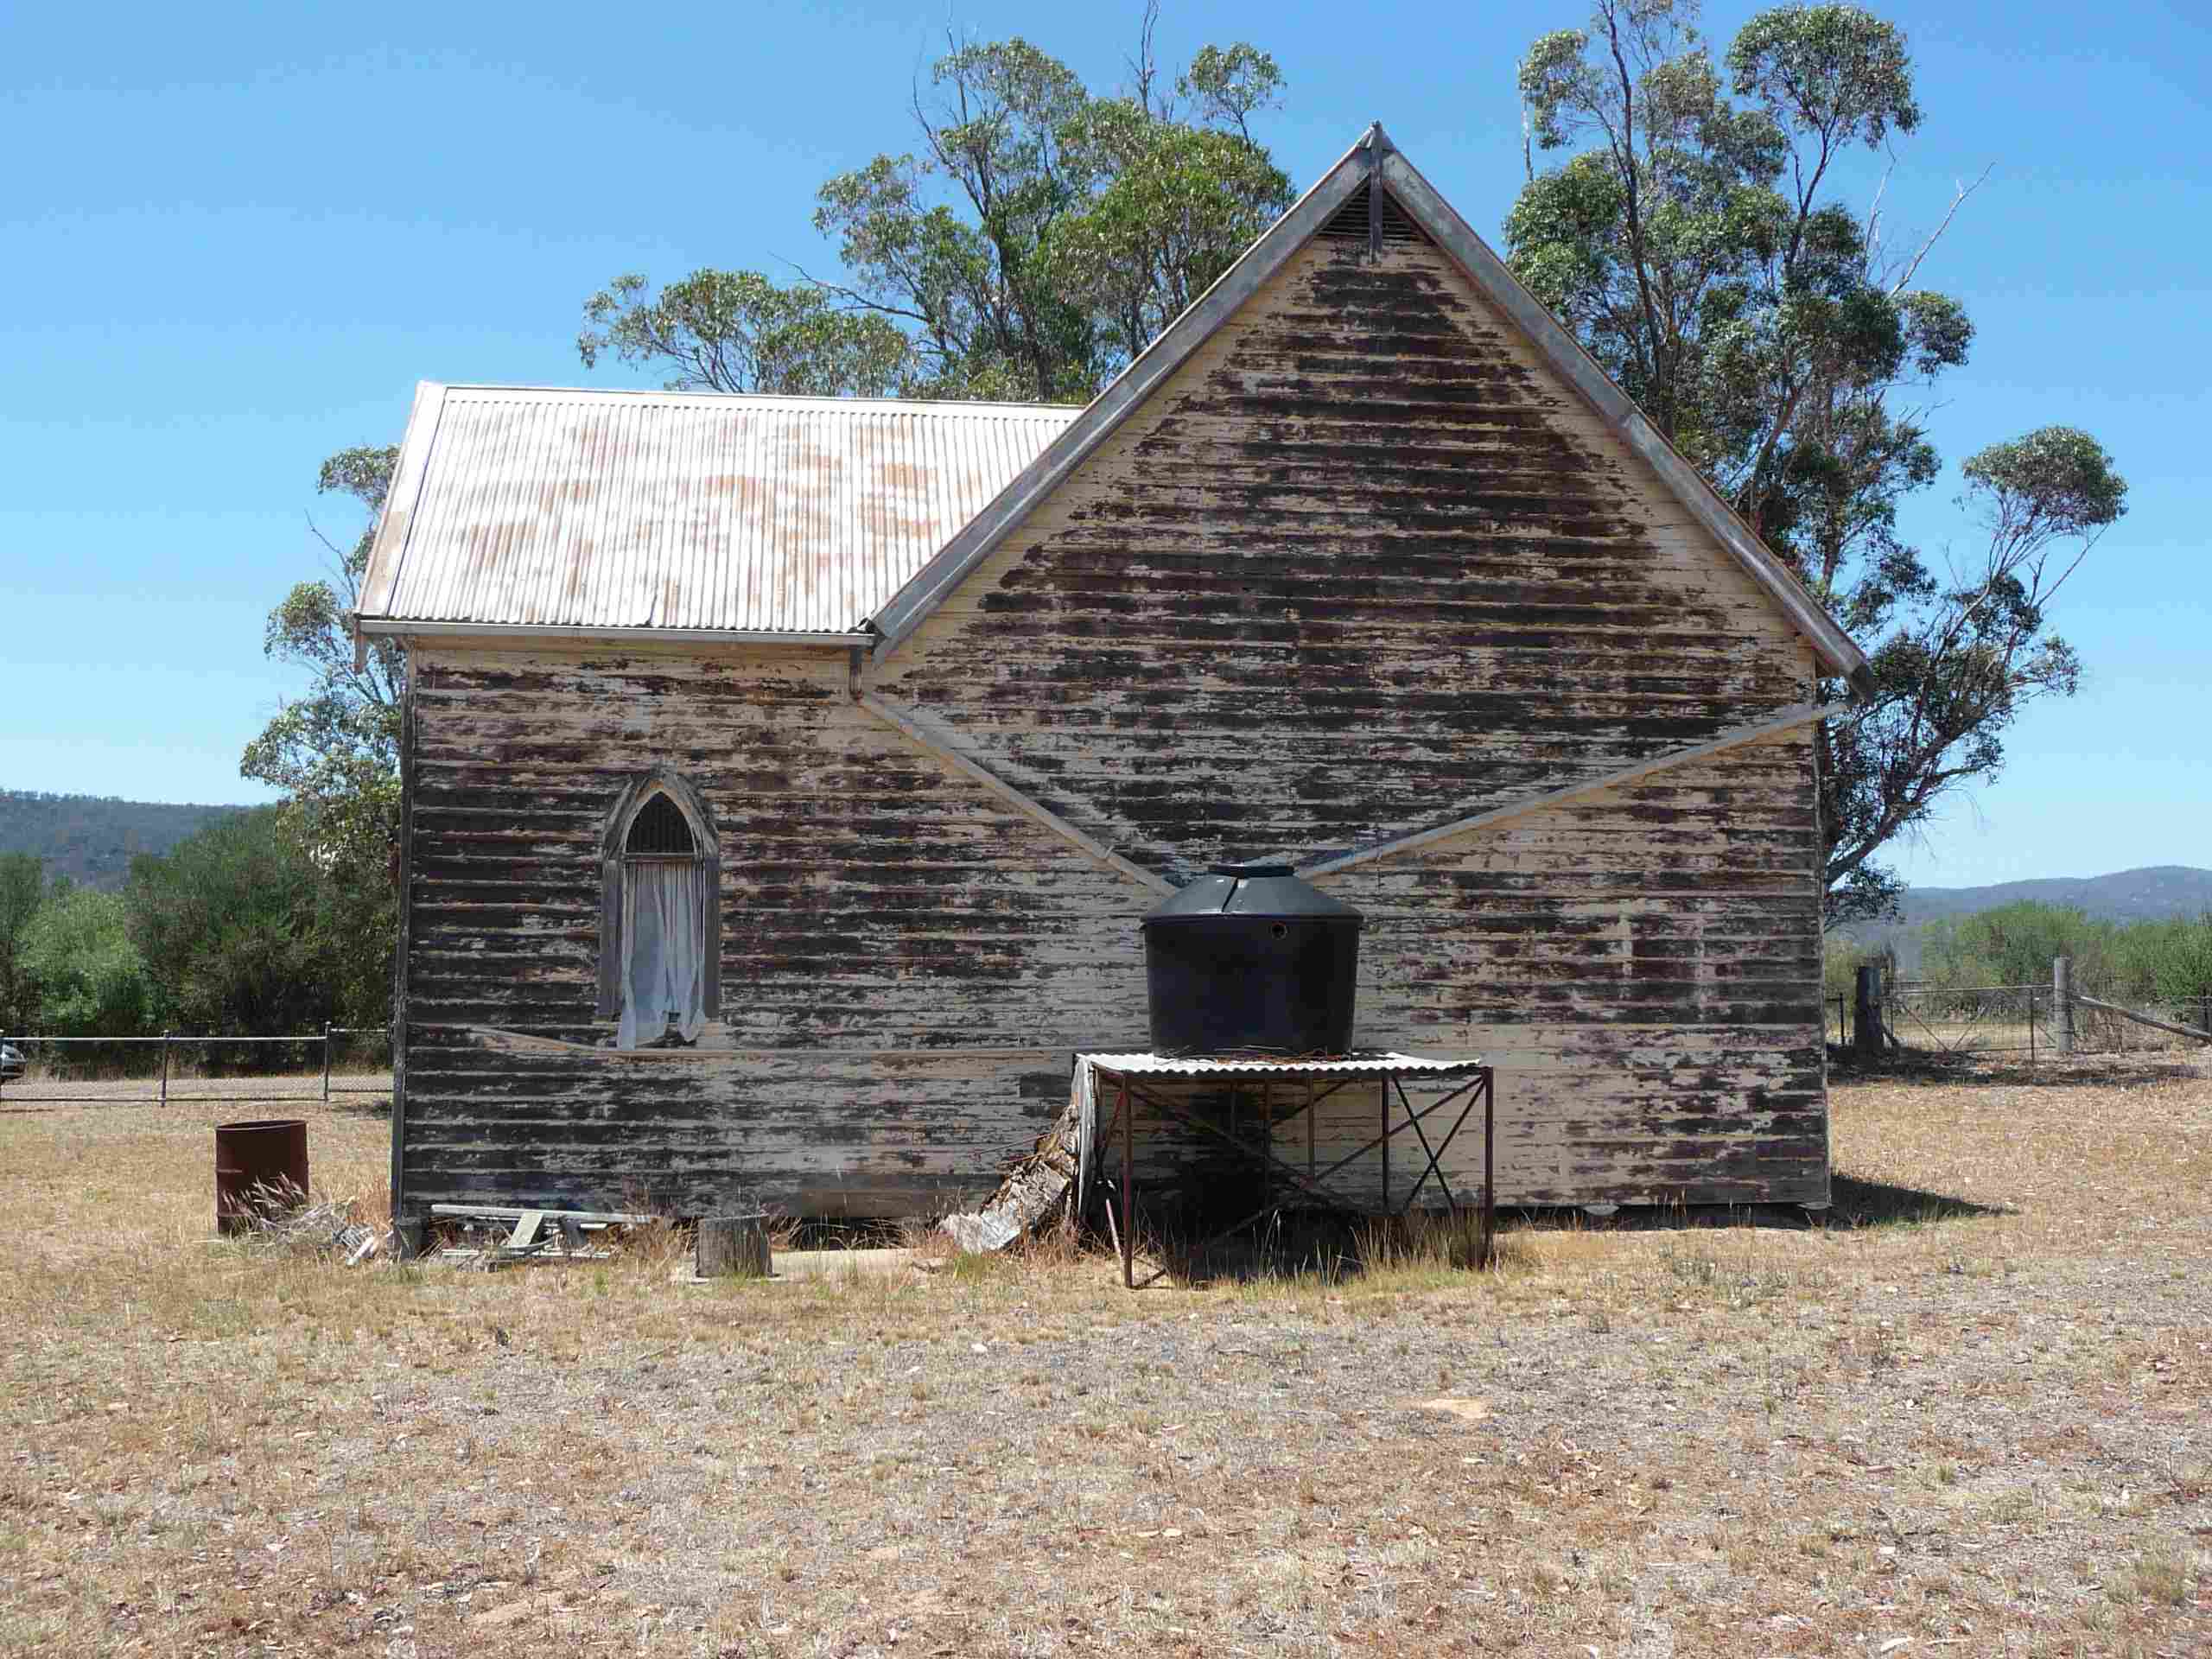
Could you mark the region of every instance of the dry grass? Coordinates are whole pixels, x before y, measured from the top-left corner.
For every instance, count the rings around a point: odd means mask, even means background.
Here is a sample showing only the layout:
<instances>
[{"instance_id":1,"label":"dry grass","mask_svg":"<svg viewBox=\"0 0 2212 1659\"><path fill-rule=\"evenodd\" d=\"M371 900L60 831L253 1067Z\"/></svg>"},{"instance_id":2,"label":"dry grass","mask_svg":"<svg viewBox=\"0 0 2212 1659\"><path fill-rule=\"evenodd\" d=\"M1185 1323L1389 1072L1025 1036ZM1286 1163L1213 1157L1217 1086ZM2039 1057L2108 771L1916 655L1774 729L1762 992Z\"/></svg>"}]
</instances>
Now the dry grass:
<instances>
[{"instance_id":1,"label":"dry grass","mask_svg":"<svg viewBox=\"0 0 2212 1659\"><path fill-rule=\"evenodd\" d=\"M615 1262L480 1274L363 1269L209 1238L213 1107L0 1109L0 1181L16 1233L0 1294L10 1408L0 1478L0 1650L53 1653L444 1655L550 1641L564 1652L738 1655L1534 1653L1623 1655L2191 1654L2212 1641L2212 1081L2147 1064L1837 1088L1840 1224L1827 1230L1516 1228L1494 1274L1452 1271L1450 1241L1402 1240L1365 1273L1249 1279L1125 1295L1104 1260L1057 1245L1022 1260L940 1255L928 1272L780 1283L671 1285L666 1239ZM371 1193L384 1179L386 1124L336 1112L310 1117L316 1187Z\"/></svg>"}]
</instances>

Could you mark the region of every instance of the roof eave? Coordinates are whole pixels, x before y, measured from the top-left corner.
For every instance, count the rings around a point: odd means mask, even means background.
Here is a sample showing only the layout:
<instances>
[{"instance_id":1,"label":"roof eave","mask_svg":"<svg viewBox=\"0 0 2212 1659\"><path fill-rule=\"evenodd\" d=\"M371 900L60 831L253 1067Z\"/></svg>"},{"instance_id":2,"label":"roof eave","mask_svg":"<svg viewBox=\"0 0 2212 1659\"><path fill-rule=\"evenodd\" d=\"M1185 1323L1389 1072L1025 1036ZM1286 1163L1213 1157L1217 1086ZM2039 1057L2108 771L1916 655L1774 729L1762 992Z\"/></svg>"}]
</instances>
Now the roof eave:
<instances>
[{"instance_id":1,"label":"roof eave","mask_svg":"<svg viewBox=\"0 0 2212 1659\"><path fill-rule=\"evenodd\" d=\"M418 384L391 480L373 532L370 554L363 575L357 631L366 617L387 607L396 589L398 574L424 480L448 388L442 383L425 380Z\"/></svg>"},{"instance_id":2,"label":"roof eave","mask_svg":"<svg viewBox=\"0 0 2212 1659\"><path fill-rule=\"evenodd\" d=\"M795 631L672 627L613 625L591 626L499 623L416 620L384 616L360 616L356 620L357 633L413 639L469 640L511 645L578 643L658 643L849 648L871 645L875 636L868 632Z\"/></svg>"}]
</instances>

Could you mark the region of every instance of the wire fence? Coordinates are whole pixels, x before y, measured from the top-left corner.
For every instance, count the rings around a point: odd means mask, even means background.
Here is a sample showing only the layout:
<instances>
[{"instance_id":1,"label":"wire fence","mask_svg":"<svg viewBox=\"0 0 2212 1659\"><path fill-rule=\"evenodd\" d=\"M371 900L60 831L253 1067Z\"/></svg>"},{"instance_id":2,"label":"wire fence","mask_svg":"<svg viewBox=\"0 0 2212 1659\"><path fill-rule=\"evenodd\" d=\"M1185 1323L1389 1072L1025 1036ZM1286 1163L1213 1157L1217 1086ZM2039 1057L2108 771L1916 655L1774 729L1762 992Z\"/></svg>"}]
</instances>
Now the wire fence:
<instances>
[{"instance_id":1,"label":"wire fence","mask_svg":"<svg viewBox=\"0 0 2212 1659\"><path fill-rule=\"evenodd\" d=\"M2053 992L2050 986L1935 987L1905 981L1891 987L1885 997L1885 1015L1891 1035L1904 1046L1931 1048L1948 1053L2025 1053L2031 1060L2056 1049Z\"/></svg>"},{"instance_id":2,"label":"wire fence","mask_svg":"<svg viewBox=\"0 0 2212 1659\"><path fill-rule=\"evenodd\" d=\"M2024 1055L2031 1062L2061 1052L2061 1029L2055 988L2049 984L1977 987L1936 987L1923 982L1898 981L1882 988L1882 1015L1890 1046L1957 1055ZM2204 1040L2190 1033L2212 1033L2212 995L2162 1001L2137 1001L2103 998L2077 988L2072 1007L2071 1052L2076 1054L2111 1054L2199 1048ZM1824 1012L1827 1039L1843 1047L1853 1046L1857 1036L1853 998L1827 996Z\"/></svg>"},{"instance_id":3,"label":"wire fence","mask_svg":"<svg viewBox=\"0 0 2212 1659\"><path fill-rule=\"evenodd\" d=\"M2074 1015L2076 1052L2158 1052L2202 1049L2204 1043L2187 1032L2212 1033L2212 995L2141 1001L2114 995L2107 999L2092 991L2082 991L2075 996ZM2162 1030L2150 1021L2182 1030Z\"/></svg>"},{"instance_id":4,"label":"wire fence","mask_svg":"<svg viewBox=\"0 0 2212 1659\"><path fill-rule=\"evenodd\" d=\"M8 1103L87 1103L81 1088L54 1093L51 1084L115 1078L143 1084L137 1092L102 1094L99 1103L140 1103L250 1099L276 1103L326 1103L348 1096L390 1096L390 1033L383 1028L333 1027L299 1035L260 1036L164 1034L137 1037L82 1037L0 1033L0 1045L12 1046L26 1057L26 1074L11 1081L0 1076L0 1101ZM257 1085L248 1091L232 1086L241 1075L301 1084L297 1091L273 1091ZM372 1082L359 1079L363 1071L379 1073Z\"/></svg>"}]
</instances>

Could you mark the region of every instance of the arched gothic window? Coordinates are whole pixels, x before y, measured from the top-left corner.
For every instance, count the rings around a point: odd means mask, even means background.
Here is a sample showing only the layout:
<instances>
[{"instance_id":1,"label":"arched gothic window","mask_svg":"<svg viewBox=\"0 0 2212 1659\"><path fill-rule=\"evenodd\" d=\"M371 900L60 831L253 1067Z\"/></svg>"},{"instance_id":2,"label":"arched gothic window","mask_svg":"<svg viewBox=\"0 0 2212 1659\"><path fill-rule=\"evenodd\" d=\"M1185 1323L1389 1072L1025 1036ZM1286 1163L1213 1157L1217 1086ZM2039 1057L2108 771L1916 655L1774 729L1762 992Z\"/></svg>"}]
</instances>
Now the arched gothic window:
<instances>
[{"instance_id":1,"label":"arched gothic window","mask_svg":"<svg viewBox=\"0 0 2212 1659\"><path fill-rule=\"evenodd\" d=\"M603 842L598 1013L617 1020L616 1047L627 1049L654 1044L672 1034L685 1043L696 1041L708 1020L719 1017L719 861L712 823L702 798L681 777L658 768L628 785L610 817Z\"/></svg>"}]
</instances>

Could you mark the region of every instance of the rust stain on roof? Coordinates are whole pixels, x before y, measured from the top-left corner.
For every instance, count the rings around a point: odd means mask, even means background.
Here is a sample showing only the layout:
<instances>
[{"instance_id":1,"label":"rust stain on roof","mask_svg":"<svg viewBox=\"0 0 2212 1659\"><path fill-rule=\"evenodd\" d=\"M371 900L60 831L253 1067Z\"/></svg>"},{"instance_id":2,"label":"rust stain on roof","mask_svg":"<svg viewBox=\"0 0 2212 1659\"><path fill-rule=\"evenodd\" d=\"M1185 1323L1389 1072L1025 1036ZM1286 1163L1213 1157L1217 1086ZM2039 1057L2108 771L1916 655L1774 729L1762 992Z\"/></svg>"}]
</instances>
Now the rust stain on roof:
<instances>
[{"instance_id":1,"label":"rust stain on roof","mask_svg":"<svg viewBox=\"0 0 2212 1659\"><path fill-rule=\"evenodd\" d=\"M491 387L449 387L419 408L402 459L401 487L412 492L380 530L366 584L367 615L397 621L815 632L855 631L1076 417L1074 408Z\"/></svg>"}]
</instances>

